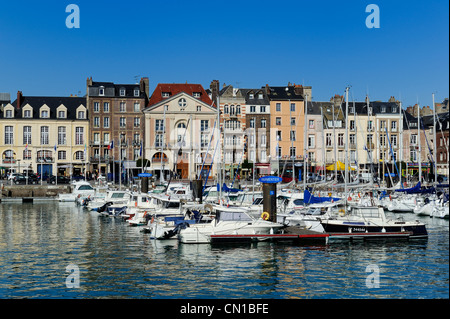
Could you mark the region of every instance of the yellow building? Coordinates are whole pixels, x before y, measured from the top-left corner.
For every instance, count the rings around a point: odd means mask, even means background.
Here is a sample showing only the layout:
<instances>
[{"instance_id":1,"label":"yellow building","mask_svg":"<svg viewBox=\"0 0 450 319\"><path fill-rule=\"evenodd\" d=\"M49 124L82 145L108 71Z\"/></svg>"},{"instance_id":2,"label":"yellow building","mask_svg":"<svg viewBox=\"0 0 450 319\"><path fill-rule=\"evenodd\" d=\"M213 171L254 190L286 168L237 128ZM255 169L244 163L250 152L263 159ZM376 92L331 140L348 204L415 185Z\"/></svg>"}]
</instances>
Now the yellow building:
<instances>
[{"instance_id":1,"label":"yellow building","mask_svg":"<svg viewBox=\"0 0 450 319\"><path fill-rule=\"evenodd\" d=\"M25 96L19 91L15 101L4 106L0 113L0 153L2 158L1 169L2 174L6 174L9 170L21 173L28 170L47 176L58 174L67 176L74 175L80 175L84 174L85 160L88 156L86 147L89 125L87 116L86 99L79 97L65 97Z\"/></svg>"}]
</instances>

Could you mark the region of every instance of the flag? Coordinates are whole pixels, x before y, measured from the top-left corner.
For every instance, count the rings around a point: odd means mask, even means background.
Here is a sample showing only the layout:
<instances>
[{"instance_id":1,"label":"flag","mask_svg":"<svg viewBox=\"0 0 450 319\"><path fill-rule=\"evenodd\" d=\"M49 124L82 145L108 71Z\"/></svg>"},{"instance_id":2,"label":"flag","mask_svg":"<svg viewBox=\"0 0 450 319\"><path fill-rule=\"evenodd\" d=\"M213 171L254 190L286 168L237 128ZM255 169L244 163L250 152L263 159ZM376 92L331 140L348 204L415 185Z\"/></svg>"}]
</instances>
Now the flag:
<instances>
[{"instance_id":1,"label":"flag","mask_svg":"<svg viewBox=\"0 0 450 319\"><path fill-rule=\"evenodd\" d=\"M114 148L114 144L112 140L108 146L108 150L110 150Z\"/></svg>"},{"instance_id":2,"label":"flag","mask_svg":"<svg viewBox=\"0 0 450 319\"><path fill-rule=\"evenodd\" d=\"M55 142L54 150L56 153L57 147L56 143Z\"/></svg>"},{"instance_id":3,"label":"flag","mask_svg":"<svg viewBox=\"0 0 450 319\"><path fill-rule=\"evenodd\" d=\"M28 142L25 147L25 151L29 150L28 149Z\"/></svg>"},{"instance_id":4,"label":"flag","mask_svg":"<svg viewBox=\"0 0 450 319\"><path fill-rule=\"evenodd\" d=\"M142 157L142 152L143 144L141 140L140 145L140 151L139 156Z\"/></svg>"}]
</instances>

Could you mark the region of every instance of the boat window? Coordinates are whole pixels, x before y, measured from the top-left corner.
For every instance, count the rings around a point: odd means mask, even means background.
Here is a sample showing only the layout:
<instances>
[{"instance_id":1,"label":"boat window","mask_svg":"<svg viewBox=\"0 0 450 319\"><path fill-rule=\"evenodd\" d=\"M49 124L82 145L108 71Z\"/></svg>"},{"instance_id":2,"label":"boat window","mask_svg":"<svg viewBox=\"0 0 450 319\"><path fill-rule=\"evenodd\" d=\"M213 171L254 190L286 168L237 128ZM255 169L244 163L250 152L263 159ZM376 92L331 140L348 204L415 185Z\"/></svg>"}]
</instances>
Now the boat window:
<instances>
[{"instance_id":1,"label":"boat window","mask_svg":"<svg viewBox=\"0 0 450 319\"><path fill-rule=\"evenodd\" d=\"M256 198L254 202L253 201L253 205L259 205L263 203L263 198Z\"/></svg>"},{"instance_id":2,"label":"boat window","mask_svg":"<svg viewBox=\"0 0 450 319\"><path fill-rule=\"evenodd\" d=\"M224 221L252 221L252 220L246 213L242 212L236 212L222 211L218 211L219 217L218 219Z\"/></svg>"},{"instance_id":3,"label":"boat window","mask_svg":"<svg viewBox=\"0 0 450 319\"><path fill-rule=\"evenodd\" d=\"M296 199L292 202L296 205L303 205L303 200L301 199Z\"/></svg>"},{"instance_id":4,"label":"boat window","mask_svg":"<svg viewBox=\"0 0 450 319\"><path fill-rule=\"evenodd\" d=\"M179 208L180 204L179 202L163 201L163 208Z\"/></svg>"},{"instance_id":5,"label":"boat window","mask_svg":"<svg viewBox=\"0 0 450 319\"><path fill-rule=\"evenodd\" d=\"M133 196L132 199L132 201L137 202L135 201L139 201L138 200L137 196Z\"/></svg>"},{"instance_id":6,"label":"boat window","mask_svg":"<svg viewBox=\"0 0 450 319\"><path fill-rule=\"evenodd\" d=\"M81 185L79 188L79 190L93 190L93 188L91 186L87 185Z\"/></svg>"},{"instance_id":7,"label":"boat window","mask_svg":"<svg viewBox=\"0 0 450 319\"><path fill-rule=\"evenodd\" d=\"M123 193L113 193L111 197L112 198L123 198L125 194Z\"/></svg>"}]
</instances>

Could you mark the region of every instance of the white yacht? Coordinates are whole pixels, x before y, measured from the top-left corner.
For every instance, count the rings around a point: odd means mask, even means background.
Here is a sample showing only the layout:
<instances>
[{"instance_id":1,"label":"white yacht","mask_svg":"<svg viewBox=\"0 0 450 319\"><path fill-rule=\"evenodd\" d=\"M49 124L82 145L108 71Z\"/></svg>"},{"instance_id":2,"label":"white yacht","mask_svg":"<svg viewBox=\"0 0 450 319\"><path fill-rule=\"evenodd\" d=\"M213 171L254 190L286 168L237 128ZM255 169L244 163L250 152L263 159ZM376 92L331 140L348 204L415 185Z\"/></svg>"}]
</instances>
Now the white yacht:
<instances>
[{"instance_id":1,"label":"white yacht","mask_svg":"<svg viewBox=\"0 0 450 319\"><path fill-rule=\"evenodd\" d=\"M72 192L68 194L60 194L58 195L58 199L59 201L70 202L75 202L77 198L83 197L93 196L96 194L96 190L92 187L90 183L85 181L77 181L72 184L73 188Z\"/></svg>"}]
</instances>

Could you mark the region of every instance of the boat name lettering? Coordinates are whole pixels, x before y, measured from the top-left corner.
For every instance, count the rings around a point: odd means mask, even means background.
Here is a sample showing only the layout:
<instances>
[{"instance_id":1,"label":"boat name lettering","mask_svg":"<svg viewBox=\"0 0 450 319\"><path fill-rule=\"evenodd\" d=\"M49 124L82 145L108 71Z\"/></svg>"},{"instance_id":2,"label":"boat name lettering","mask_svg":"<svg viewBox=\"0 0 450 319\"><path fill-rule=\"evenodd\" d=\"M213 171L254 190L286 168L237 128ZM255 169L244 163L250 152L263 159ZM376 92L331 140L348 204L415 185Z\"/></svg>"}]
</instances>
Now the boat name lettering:
<instances>
[{"instance_id":1,"label":"boat name lettering","mask_svg":"<svg viewBox=\"0 0 450 319\"><path fill-rule=\"evenodd\" d=\"M356 227L352 227L352 232L364 232L367 230L364 228Z\"/></svg>"}]
</instances>

